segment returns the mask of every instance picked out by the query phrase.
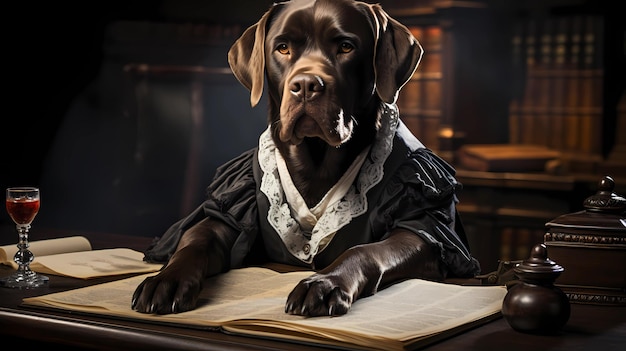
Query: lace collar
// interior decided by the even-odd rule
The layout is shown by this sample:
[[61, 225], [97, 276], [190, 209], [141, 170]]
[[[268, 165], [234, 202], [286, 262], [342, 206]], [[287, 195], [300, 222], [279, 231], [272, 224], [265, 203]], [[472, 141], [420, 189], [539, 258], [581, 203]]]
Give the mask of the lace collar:
[[307, 264], [311, 264], [315, 255], [320, 252], [335, 234], [339, 230], [348, 224], [352, 219], [361, 215], [367, 211], [367, 192], [373, 187], [380, 182], [383, 177], [383, 166], [392, 149], [393, 140], [398, 124], [398, 111], [396, 105], [387, 104], [383, 103], [381, 109], [381, 125], [369, 155], [364, 162], [355, 182], [350, 187], [345, 196], [339, 201], [328, 207], [310, 232], [303, 231], [298, 222], [293, 218], [280, 181], [280, 177], [275, 156], [275, 146], [271, 137], [271, 132], [269, 127], [260, 135], [258, 152], [260, 167], [263, 173], [260, 189], [265, 195], [269, 202], [267, 220], [280, 237], [291, 254]]

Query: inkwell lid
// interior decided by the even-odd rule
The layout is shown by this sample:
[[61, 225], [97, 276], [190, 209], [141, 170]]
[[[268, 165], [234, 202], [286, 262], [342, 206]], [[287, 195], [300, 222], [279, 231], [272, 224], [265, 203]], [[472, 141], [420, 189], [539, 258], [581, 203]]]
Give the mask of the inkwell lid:
[[519, 264], [515, 266], [514, 271], [517, 276], [523, 281], [534, 281], [548, 284], [553, 283], [556, 279], [565, 269], [552, 260], [548, 258], [547, 248], [545, 244], [537, 244], [532, 249], [529, 258], [524, 260]]
[[594, 195], [587, 197], [583, 203], [585, 210], [568, 214], [562, 215], [547, 223], [545, 227], [549, 228], [557, 227], [563, 230], [568, 228], [575, 229], [584, 229], [588, 231], [592, 231], [609, 232], [626, 236], [626, 198], [614, 192], [615, 183], [612, 177], [605, 175], [599, 182], [597, 191]]

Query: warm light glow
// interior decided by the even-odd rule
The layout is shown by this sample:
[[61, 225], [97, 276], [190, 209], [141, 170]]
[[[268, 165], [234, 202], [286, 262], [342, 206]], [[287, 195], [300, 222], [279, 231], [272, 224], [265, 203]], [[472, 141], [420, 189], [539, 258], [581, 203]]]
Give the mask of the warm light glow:
[[444, 127], [440, 129], [439, 134], [440, 137], [451, 138], [454, 136], [454, 130], [450, 127]]

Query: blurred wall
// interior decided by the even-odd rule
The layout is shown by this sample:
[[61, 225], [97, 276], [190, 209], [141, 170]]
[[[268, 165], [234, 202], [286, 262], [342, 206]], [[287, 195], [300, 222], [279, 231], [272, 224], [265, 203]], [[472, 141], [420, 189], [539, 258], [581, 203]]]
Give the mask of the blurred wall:
[[[32, 228], [52, 228], [158, 236], [171, 224], [204, 200], [204, 191], [217, 166], [256, 144], [259, 133], [265, 128], [266, 112], [264, 103], [250, 108], [248, 91], [234, 79], [227, 65], [227, 51], [242, 30], [257, 21], [272, 1], [232, 1], [220, 3], [204, 1], [131, 1], [99, 1], [70, 5], [44, 3], [33, 6], [10, 4], [8, 13], [21, 14], [8, 43], [12, 50], [10, 102], [15, 112], [2, 118], [3, 156], [0, 160], [0, 186], [39, 185], [42, 193], [42, 206]], [[1, 232], [0, 242], [14, 242], [13, 225], [5, 211], [0, 211]]]

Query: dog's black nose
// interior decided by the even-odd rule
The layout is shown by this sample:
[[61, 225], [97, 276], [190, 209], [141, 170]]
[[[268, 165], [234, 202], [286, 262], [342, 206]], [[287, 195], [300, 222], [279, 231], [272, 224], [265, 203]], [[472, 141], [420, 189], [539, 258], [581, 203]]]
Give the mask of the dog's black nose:
[[322, 93], [325, 89], [325, 85], [323, 80], [319, 76], [306, 74], [299, 74], [294, 76], [290, 83], [289, 87], [292, 94], [295, 97], [300, 101], [309, 101], [314, 99]]

